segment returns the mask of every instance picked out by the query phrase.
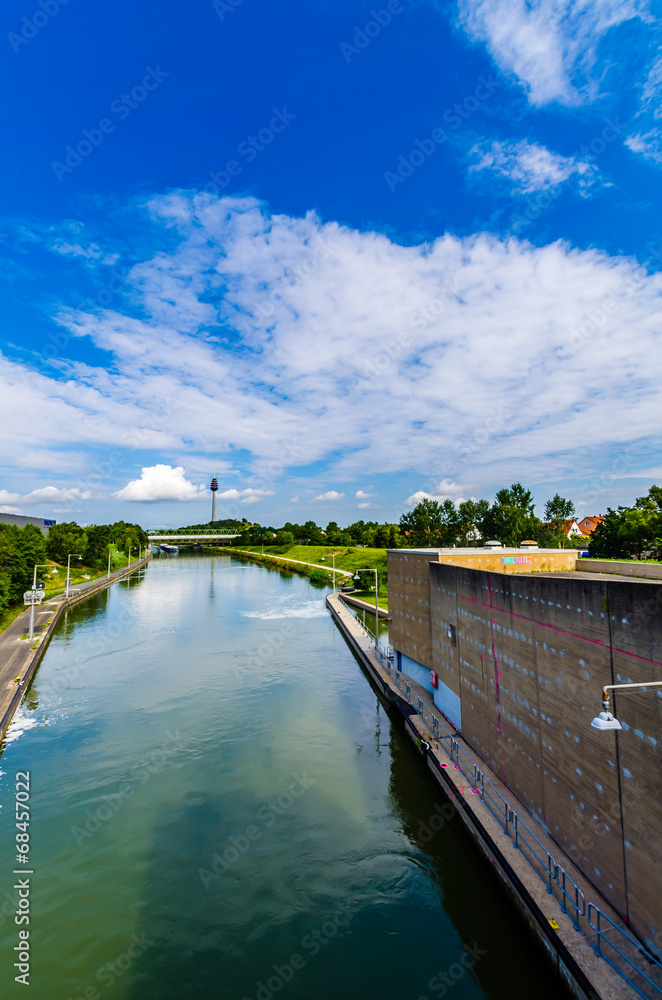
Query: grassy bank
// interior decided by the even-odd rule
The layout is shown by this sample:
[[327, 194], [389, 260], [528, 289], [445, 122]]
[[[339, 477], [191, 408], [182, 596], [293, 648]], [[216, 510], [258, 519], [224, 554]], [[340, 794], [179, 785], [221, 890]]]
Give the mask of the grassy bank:
[[[361, 600], [374, 607], [375, 599], [374, 589], [371, 591], [358, 591], [352, 592], [351, 597]], [[388, 611], [388, 594], [383, 594], [380, 586], [380, 590], [378, 602], [380, 609]]]
[[[303, 562], [323, 565], [327, 564], [330, 571], [332, 567], [332, 557], [335, 553], [335, 563], [336, 569], [342, 569], [353, 573], [360, 568], [375, 568], [386, 570], [386, 549], [380, 548], [357, 548], [353, 547], [309, 545], [305, 545], [279, 546], [264, 546], [264, 555], [285, 556], [289, 559], [299, 560]], [[249, 546], [241, 548], [246, 551], [262, 553], [262, 546]]]
[[[377, 569], [379, 573], [380, 606], [387, 610], [386, 549], [372, 548], [359, 548], [338, 546], [294, 545], [292, 546], [247, 546], [240, 549], [231, 547], [220, 549], [224, 554], [230, 554], [289, 572], [295, 572], [308, 577], [315, 582], [324, 583], [332, 583], [333, 558], [335, 554], [335, 570], [343, 570], [352, 575], [359, 569]], [[336, 586], [351, 582], [350, 576], [336, 573]], [[361, 599], [374, 602], [374, 590], [363, 592]], [[372, 574], [362, 578], [367, 582]], [[287, 560], [299, 560], [294, 563]]]

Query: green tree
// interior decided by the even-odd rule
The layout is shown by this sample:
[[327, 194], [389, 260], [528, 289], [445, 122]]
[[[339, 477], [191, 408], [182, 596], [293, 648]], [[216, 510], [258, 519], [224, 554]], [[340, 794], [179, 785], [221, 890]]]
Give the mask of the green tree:
[[441, 502], [425, 498], [410, 512], [401, 516], [400, 521], [400, 530], [407, 539], [407, 544], [424, 547], [442, 547], [455, 544], [460, 526], [460, 515], [458, 510], [449, 498]]
[[484, 537], [485, 522], [491, 508], [488, 500], [466, 500], [459, 504], [459, 524], [458, 533], [466, 545], [478, 545]]
[[295, 541], [293, 532], [281, 529], [276, 534], [275, 544], [281, 546], [292, 547]]
[[17, 602], [21, 600], [23, 592], [32, 586], [35, 564], [44, 563], [46, 557], [46, 539], [40, 529], [33, 525], [27, 525], [22, 528], [12, 525], [0, 524], [0, 574], [3, 578], [2, 591], [4, 604]]
[[552, 499], [546, 502], [544, 512], [546, 521], [550, 527], [540, 529], [537, 538], [539, 546], [556, 548], [572, 546], [573, 542], [567, 535], [566, 521], [576, 519], [576, 513], [574, 503], [570, 500], [564, 498], [557, 492]]
[[48, 557], [56, 562], [63, 564], [67, 563], [68, 553], [79, 555], [85, 559], [87, 548], [87, 535], [85, 529], [74, 522], [66, 522], [52, 526], [49, 530], [46, 546]]
[[508, 546], [518, 546], [523, 539], [536, 539], [541, 522], [534, 513], [534, 503], [531, 491], [527, 490], [522, 484], [518, 482], [497, 492], [495, 502], [490, 509], [485, 521], [486, 537], [498, 540]]
[[551, 523], [557, 527], [561, 527], [567, 520], [575, 519], [576, 513], [574, 503], [570, 500], [561, 497], [557, 492], [552, 499], [547, 501], [545, 505], [545, 520]]
[[619, 506], [616, 511], [609, 507], [604, 518], [597, 526], [591, 537], [589, 544], [589, 552], [593, 557], [604, 558], [640, 559], [648, 557], [662, 558], [662, 489], [652, 485], [647, 496], [637, 498], [633, 507]]

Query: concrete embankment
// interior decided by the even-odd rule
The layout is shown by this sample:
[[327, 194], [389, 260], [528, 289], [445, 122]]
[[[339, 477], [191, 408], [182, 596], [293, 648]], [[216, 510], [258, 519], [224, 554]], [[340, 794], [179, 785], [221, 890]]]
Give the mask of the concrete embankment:
[[[343, 596], [345, 603], [360, 610], [366, 611], [375, 614], [375, 604], [354, 597], [350, 594], [345, 593]], [[390, 615], [388, 610], [380, 606], [379, 609], [379, 620], [382, 621], [390, 620]]]
[[61, 615], [76, 603], [104, 590], [115, 582], [133, 574], [147, 565], [153, 555], [149, 549], [146, 556], [110, 574], [71, 588], [69, 598], [60, 595], [35, 608], [35, 626], [33, 640], [27, 637], [28, 630], [29, 608], [16, 618], [0, 636], [0, 740], [2, 739], [27, 689], [42, 658]]
[[628, 561], [617, 561], [581, 558], [577, 560], [576, 569], [583, 572], [614, 575], [624, 578], [637, 578], [662, 580], [662, 563], [640, 563]]
[[[597, 939], [587, 919], [587, 906], [581, 914], [561, 892], [546, 868], [556, 868], [547, 860], [556, 856], [566, 876], [578, 886], [580, 900], [591, 901], [621, 926], [622, 922], [565, 855], [560, 857], [558, 847], [532, 819], [526, 809], [435, 708], [429, 692], [400, 673], [389, 662], [378, 655], [371, 640], [337, 593], [327, 596], [326, 604], [350, 647], [373, 682], [380, 696], [399, 710], [403, 725], [428, 769], [450, 802], [443, 807], [439, 818], [442, 823], [455, 815], [461, 822], [520, 913], [536, 941], [545, 952], [560, 981], [574, 996], [586, 1000], [633, 1000], [638, 994], [592, 949]], [[544, 861], [541, 867], [529, 855], [531, 843]], [[522, 820], [535, 827], [535, 840]], [[513, 945], [513, 960], [518, 951]]]

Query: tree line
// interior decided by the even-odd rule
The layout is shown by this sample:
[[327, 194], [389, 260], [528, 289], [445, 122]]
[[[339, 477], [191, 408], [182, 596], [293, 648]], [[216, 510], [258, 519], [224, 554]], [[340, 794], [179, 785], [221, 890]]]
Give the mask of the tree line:
[[290, 546], [297, 544], [350, 546], [358, 544], [378, 548], [469, 546], [482, 544], [485, 538], [497, 538], [507, 545], [518, 545], [523, 539], [531, 539], [546, 547], [561, 547], [570, 543], [563, 529], [564, 521], [575, 516], [573, 503], [556, 494], [545, 506], [546, 525], [535, 515], [532, 493], [516, 482], [512, 487], [498, 491], [494, 503], [484, 500], [468, 500], [457, 505], [450, 499], [439, 501], [425, 498], [411, 511], [402, 515], [398, 523], [359, 520], [341, 529], [336, 521], [330, 521], [324, 530], [311, 520], [301, 524], [289, 522], [278, 528], [256, 524], [235, 523], [232, 528], [240, 533], [233, 545], [267, 545]]
[[296, 544], [344, 546], [362, 545], [375, 548], [482, 546], [486, 540], [493, 539], [516, 548], [524, 539], [533, 541], [543, 548], [569, 548], [587, 544], [589, 555], [600, 558], [662, 558], [662, 487], [652, 486], [646, 496], [637, 499], [632, 507], [608, 508], [607, 513], [588, 539], [567, 537], [567, 522], [578, 518], [573, 502], [557, 493], [544, 504], [544, 520], [535, 515], [535, 504], [531, 490], [517, 482], [496, 492], [494, 501], [470, 499], [457, 504], [450, 499], [439, 501], [425, 498], [395, 523], [359, 520], [343, 528], [331, 520], [324, 530], [311, 519], [302, 524], [287, 521], [282, 527], [264, 526], [234, 519], [187, 527], [202, 529], [212, 527], [239, 532], [233, 544], [237, 546], [273, 545], [287, 548]]
[[125, 561], [129, 547], [137, 554], [139, 546], [147, 546], [148, 535], [139, 525], [118, 521], [113, 524], [82, 527], [74, 522], [52, 525], [47, 536], [35, 525], [28, 524], [22, 527], [10, 524], [0, 523], [0, 614], [10, 605], [22, 601], [23, 593], [32, 587], [35, 566], [48, 560], [61, 564], [67, 564], [68, 555], [81, 556], [83, 565], [95, 569], [106, 569], [109, 552], [114, 563]]
[[637, 498], [633, 506], [620, 506], [615, 510], [609, 507], [603, 520], [599, 523], [592, 535], [589, 547], [590, 555], [598, 558], [633, 559], [650, 558], [662, 561], [662, 488], [654, 485], [649, 488], [647, 496]]

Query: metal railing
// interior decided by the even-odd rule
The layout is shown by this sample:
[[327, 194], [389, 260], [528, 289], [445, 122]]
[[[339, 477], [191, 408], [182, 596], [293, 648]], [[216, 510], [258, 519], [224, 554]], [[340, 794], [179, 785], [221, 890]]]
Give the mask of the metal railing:
[[339, 593], [338, 596], [343, 605], [349, 612], [359, 626], [374, 643], [377, 638], [376, 647], [382, 666], [393, 659], [393, 647], [380, 641], [373, 631], [360, 619], [356, 613], [356, 609], [351, 607], [345, 602]]
[[[572, 921], [575, 930], [580, 931], [579, 916], [586, 916], [586, 903], [584, 895], [582, 891], [567, 873], [564, 869], [557, 865], [556, 880], [562, 893], [560, 901], [562, 912], [567, 913]], [[574, 915], [566, 908], [566, 901], [567, 899], [574, 909]], [[566, 886], [568, 883], [573, 887], [574, 891], [572, 895], [567, 891]]]
[[[646, 994], [614, 961], [609, 954], [604, 954], [603, 945], [607, 945], [627, 964], [628, 972], [636, 972], [655, 992], [656, 996], [662, 995], [662, 987], [652, 980], [641, 968], [636, 962], [622, 951], [607, 934], [611, 931], [615, 931], [625, 942], [645, 959], [652, 968], [657, 968], [662, 974], [662, 964], [649, 953], [639, 942], [592, 903], [588, 903], [588, 921], [591, 928], [596, 931], [596, 943], [592, 945], [596, 954], [601, 957], [617, 972], [623, 977], [636, 992], [646, 1000], [650, 1000], [650, 994]], [[607, 933], [600, 927], [603, 920], [608, 926]], [[595, 914], [595, 924], [592, 918]]]

